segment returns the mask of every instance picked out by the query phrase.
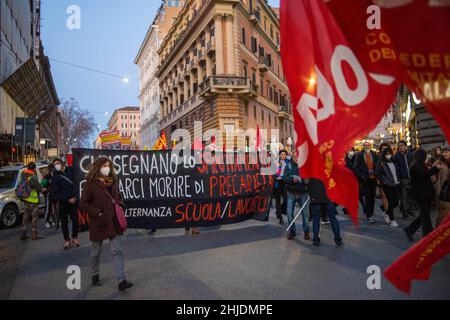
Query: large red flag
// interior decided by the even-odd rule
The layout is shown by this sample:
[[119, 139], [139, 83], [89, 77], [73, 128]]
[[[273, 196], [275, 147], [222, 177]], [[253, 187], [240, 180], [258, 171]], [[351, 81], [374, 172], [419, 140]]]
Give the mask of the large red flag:
[[357, 218], [358, 196], [358, 187], [356, 179], [352, 173], [342, 165], [340, 160], [346, 149], [353, 145], [355, 140], [364, 135], [376, 126], [387, 110], [395, 95], [398, 85], [393, 77], [387, 77], [381, 74], [367, 72], [362, 66], [327, 6], [323, 1], [295, 0], [297, 1], [281, 0], [281, 53], [283, 61], [283, 67], [289, 87], [294, 108], [294, 123], [297, 135], [296, 146], [299, 151], [299, 164], [304, 178], [315, 177], [321, 179], [327, 187], [329, 196], [332, 200], [345, 206], [350, 212], [355, 222]]
[[388, 268], [384, 272], [385, 277], [400, 290], [409, 294], [411, 291], [411, 282], [414, 280], [428, 280], [431, 273], [431, 267], [438, 261], [450, 253], [450, 214], [439, 227], [429, 234], [405, 253]]
[[[358, 1], [338, 0], [331, 0], [326, 3], [358, 58], [366, 71], [375, 72], [392, 77], [406, 84], [422, 100], [441, 126], [446, 136], [450, 137], [450, 0], [400, 0], [380, 1], [362, 0]], [[380, 29], [369, 29], [373, 18], [379, 18]], [[377, 2], [380, 6], [373, 6]]]

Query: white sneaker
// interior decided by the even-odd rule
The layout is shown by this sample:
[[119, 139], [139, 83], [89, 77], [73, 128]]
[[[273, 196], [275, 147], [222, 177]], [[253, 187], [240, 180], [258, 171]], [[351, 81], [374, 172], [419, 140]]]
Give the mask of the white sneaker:
[[372, 224], [375, 223], [375, 219], [373, 217], [369, 217], [368, 220], [368, 222]]
[[400, 227], [399, 226], [399, 224], [394, 220], [393, 219], [390, 223], [390, 226], [394, 228]]
[[45, 225], [45, 226], [48, 230], [51, 226], [50, 223], [46, 222]]
[[384, 219], [386, 223], [387, 224], [391, 224], [391, 221], [388, 214], [384, 213], [383, 214]]

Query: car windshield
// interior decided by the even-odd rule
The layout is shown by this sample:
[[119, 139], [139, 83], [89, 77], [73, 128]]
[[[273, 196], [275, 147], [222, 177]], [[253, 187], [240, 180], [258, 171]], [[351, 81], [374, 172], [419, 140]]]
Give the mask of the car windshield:
[[0, 174], [0, 189], [11, 188], [13, 188], [15, 185], [18, 173], [18, 171], [1, 171]]

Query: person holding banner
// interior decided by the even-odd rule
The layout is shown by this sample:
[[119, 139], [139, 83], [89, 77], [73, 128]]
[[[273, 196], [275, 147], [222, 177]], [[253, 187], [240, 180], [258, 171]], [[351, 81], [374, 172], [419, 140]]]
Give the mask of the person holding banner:
[[100, 257], [102, 250], [103, 241], [109, 239], [110, 241], [110, 248], [113, 258], [119, 290], [123, 291], [133, 286], [126, 279], [124, 267], [124, 256], [121, 242], [123, 233], [118, 226], [113, 200], [124, 208], [123, 202], [121, 200], [118, 185], [118, 180], [113, 168], [113, 163], [107, 158], [101, 157], [95, 161], [86, 177], [87, 182], [84, 186], [80, 203], [80, 209], [88, 213], [89, 221], [89, 228], [91, 249], [92, 286], [101, 286], [99, 270]]
[[276, 182], [274, 188], [274, 193], [276, 204], [276, 215], [279, 221], [279, 225], [284, 225], [283, 214], [286, 214], [286, 201], [285, 184], [283, 180], [283, 177], [286, 165], [291, 161], [287, 159], [287, 151], [283, 149], [279, 153], [279, 163], [277, 168], [276, 177]]
[[[75, 194], [75, 190], [73, 182], [73, 173], [71, 167], [66, 167], [65, 162], [60, 159], [55, 159], [51, 162], [55, 170], [54, 174], [51, 179], [52, 191], [53, 196], [59, 203], [59, 218], [61, 222], [61, 227], [64, 239], [65, 240], [64, 249], [67, 250], [73, 247], [79, 247], [80, 243], [78, 240], [78, 228], [77, 203], [78, 200]], [[72, 239], [69, 237], [69, 228], [68, 230], [69, 216], [72, 224]]]
[[302, 209], [302, 215], [304, 235], [304, 240], [310, 240], [309, 232], [310, 232], [306, 202], [308, 197], [308, 193], [306, 181], [300, 177], [297, 161], [298, 158], [296, 150], [294, 153], [290, 161], [286, 165], [284, 170], [283, 179], [286, 188], [287, 210], [288, 223], [291, 225], [287, 239], [290, 240], [296, 236], [296, 231], [295, 222], [293, 222], [295, 216], [294, 212], [295, 204], [298, 203]]

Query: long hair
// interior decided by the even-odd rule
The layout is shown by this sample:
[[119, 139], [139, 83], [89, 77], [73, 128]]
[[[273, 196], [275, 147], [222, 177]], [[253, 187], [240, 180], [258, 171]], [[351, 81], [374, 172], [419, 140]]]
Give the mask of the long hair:
[[103, 165], [109, 162], [111, 168], [109, 176], [106, 178], [113, 181], [117, 181], [117, 176], [114, 169], [114, 166], [111, 160], [105, 157], [100, 157], [91, 165], [88, 173], [86, 177], [86, 178], [88, 182], [92, 182], [96, 181], [100, 178], [101, 174], [100, 171]]
[[420, 165], [425, 166], [424, 163], [427, 157], [427, 153], [426, 151], [422, 149], [419, 149], [415, 151], [413, 156], [413, 160], [410, 167], [412, 168], [413, 167], [416, 165]]

